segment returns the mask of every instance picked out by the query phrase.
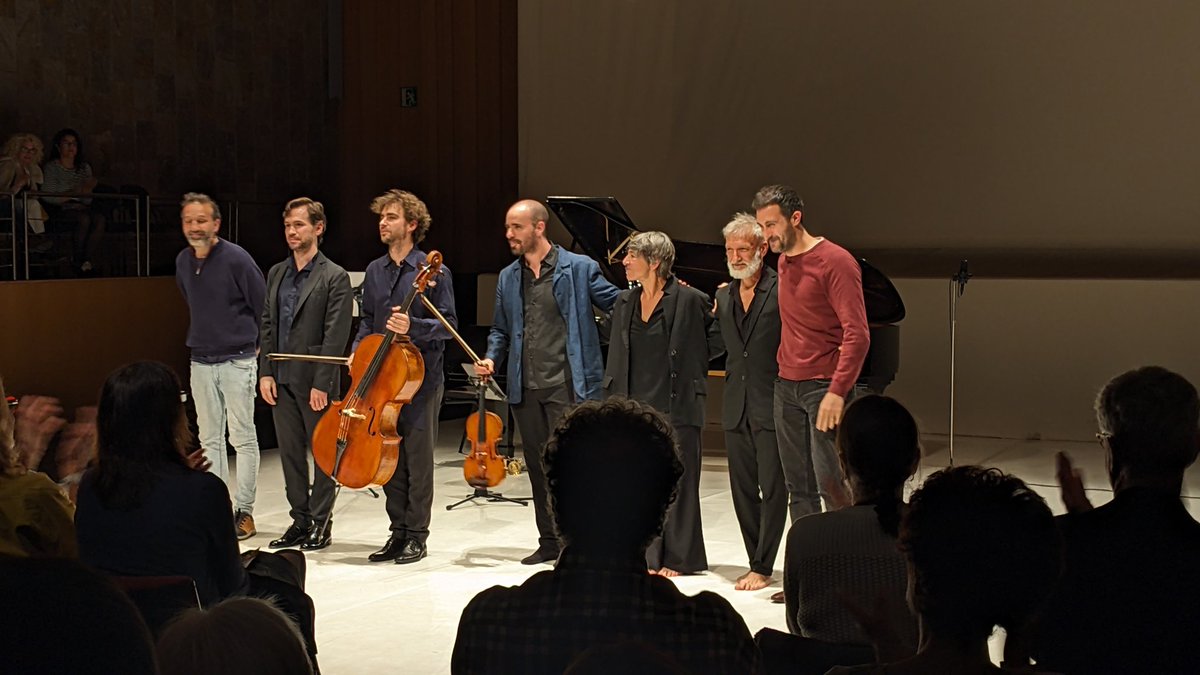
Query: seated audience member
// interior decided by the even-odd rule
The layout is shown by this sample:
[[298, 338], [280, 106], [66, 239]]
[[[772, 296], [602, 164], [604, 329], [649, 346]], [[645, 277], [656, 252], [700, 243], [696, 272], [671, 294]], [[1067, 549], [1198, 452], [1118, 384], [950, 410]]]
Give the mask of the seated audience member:
[[622, 675], [691, 675], [691, 671], [684, 669], [677, 660], [644, 641], [635, 641], [631, 640], [595, 646], [581, 652], [562, 674], [565, 675], [609, 675], [616, 672]]
[[[810, 640], [791, 640], [790, 661], [807, 671], [824, 673], [831, 665], [847, 665], [846, 657], [854, 658], [854, 652], [841, 646], [858, 645], [858, 663], [873, 661], [870, 637], [865, 635], [845, 603], [870, 608], [878, 602], [893, 612], [889, 622], [896, 627], [907, 655], [916, 652], [916, 618], [905, 608], [906, 566], [897, 544], [904, 485], [914, 474], [921, 458], [917, 424], [907, 409], [892, 397], [864, 396], [850, 403], [837, 430], [836, 445], [842, 473], [846, 478], [853, 505], [843, 509], [801, 517], [794, 522], [787, 536], [784, 581], [788, 630]], [[787, 645], [788, 641], [762, 642], [765, 664], [775, 661], [766, 644]]]
[[150, 634], [135, 606], [110, 580], [73, 560], [48, 558], [32, 559], [0, 556], [0, 595], [5, 605], [0, 617], [0, 672], [26, 674], [93, 673], [97, 674], [152, 675], [158, 672]]
[[0, 379], [0, 554], [12, 556], [34, 556], [75, 557], [77, 553], [75, 530], [72, 518], [74, 510], [64, 491], [44, 474], [29, 470], [22, 464], [18, 455], [14, 433], [16, 421], [5, 399], [3, 381]]
[[1081, 479], [1065, 455], [1059, 455], [1059, 477], [1068, 513], [1057, 518], [1064, 544], [1064, 574], [1056, 591], [1033, 632], [1032, 650], [1040, 669], [1065, 673], [1200, 673], [1200, 524], [1188, 514], [1180, 498], [1185, 469], [1195, 461], [1200, 444], [1200, 404], [1195, 387], [1181, 376], [1160, 367], [1145, 367], [1114, 377], [1098, 395], [1095, 406], [1101, 444], [1105, 451], [1113, 500], [1093, 510], [1084, 493]]
[[[43, 144], [36, 135], [29, 133], [19, 133], [9, 137], [0, 153], [0, 192], [14, 195], [15, 214], [19, 224], [25, 221], [25, 203], [29, 205], [28, 222], [28, 230], [36, 234], [44, 234], [46, 215], [38, 199], [34, 197], [19, 198], [20, 193], [24, 191], [39, 191], [44, 181], [43, 173], [40, 166], [43, 156]], [[43, 252], [49, 248], [50, 242], [43, 240], [30, 249], [35, 252]]]
[[[908, 567], [909, 601], [919, 617], [920, 641], [916, 655], [890, 663], [831, 669], [829, 675], [956, 673], [1007, 673], [990, 662], [987, 641], [997, 624], [1009, 631], [1021, 630], [1047, 599], [1061, 568], [1061, 547], [1054, 519], [1044, 500], [1018, 479], [994, 469], [963, 465], [934, 473], [912, 496], [901, 523], [899, 539]], [[878, 627], [887, 623], [882, 617], [872, 616], [868, 622]], [[882, 645], [880, 631], [868, 629]], [[869, 613], [860, 607], [864, 621]]]
[[[692, 597], [683, 595], [668, 578], [647, 573], [645, 549], [660, 532], [683, 471], [669, 421], [649, 406], [617, 397], [601, 402], [586, 402], [562, 418], [543, 451], [554, 520], [562, 548], [556, 569], [536, 574], [519, 587], [493, 587], [477, 595], [463, 611], [451, 664], [452, 673], [562, 673], [585, 649], [634, 639], [648, 643], [693, 673], [757, 673], [758, 655], [745, 623], [724, 598], [706, 591]], [[620, 482], [600, 478], [614, 466], [623, 467]]]
[[81, 560], [101, 570], [124, 576], [188, 576], [194, 580], [203, 607], [237, 594], [278, 596], [282, 607], [297, 622], [311, 652], [315, 655], [314, 612], [311, 600], [304, 592], [303, 554], [297, 551], [278, 553], [252, 551], [240, 556], [232, 520], [231, 502], [223, 480], [204, 470], [201, 450], [185, 456], [190, 440], [177, 376], [165, 364], [145, 361], [124, 366], [111, 374], [102, 387], [98, 412], [98, 456], [96, 465], [85, 473], [80, 483], [75, 521]]
[[256, 598], [233, 598], [222, 601], [208, 609], [192, 609], [182, 614], [164, 630], [156, 644], [161, 675], [208, 675], [216, 673], [228, 675], [299, 675], [313, 673], [305, 648], [305, 642], [293, 622], [269, 601]]
[[92, 193], [97, 184], [91, 166], [85, 161], [82, 139], [74, 129], [65, 128], [54, 134], [50, 157], [43, 169], [44, 178], [43, 191], [49, 193], [69, 193], [77, 196], [41, 198], [49, 208], [51, 217], [58, 217], [75, 222], [73, 261], [79, 271], [86, 274], [93, 271], [92, 260], [105, 229], [106, 219], [102, 209], [90, 197], [78, 196]]

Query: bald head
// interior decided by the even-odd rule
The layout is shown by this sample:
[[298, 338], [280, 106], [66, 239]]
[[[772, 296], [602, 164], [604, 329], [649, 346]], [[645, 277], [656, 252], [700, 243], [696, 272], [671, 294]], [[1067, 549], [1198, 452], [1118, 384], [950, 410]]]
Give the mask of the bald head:
[[508, 212], [509, 216], [517, 215], [529, 218], [534, 225], [538, 222], [548, 222], [549, 218], [549, 214], [547, 209], [540, 201], [529, 199], [525, 199], [517, 202], [511, 206]]
[[536, 200], [526, 199], [517, 202], [510, 207], [506, 215], [505, 226], [506, 238], [514, 255], [532, 255], [540, 259], [551, 247], [545, 236], [546, 221], [550, 218], [545, 206]]

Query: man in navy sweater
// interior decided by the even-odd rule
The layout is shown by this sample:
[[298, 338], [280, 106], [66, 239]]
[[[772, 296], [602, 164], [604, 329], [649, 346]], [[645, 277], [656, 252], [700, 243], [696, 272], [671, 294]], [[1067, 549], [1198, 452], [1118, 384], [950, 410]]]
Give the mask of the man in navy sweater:
[[229, 483], [229, 471], [226, 448], [226, 428], [237, 455], [237, 487], [230, 486], [235, 508], [234, 523], [239, 540], [256, 534], [253, 516], [259, 461], [259, 450], [254, 423], [254, 402], [257, 385], [257, 361], [259, 325], [266, 293], [265, 280], [258, 266], [243, 248], [218, 236], [221, 220], [219, 207], [209, 196], [198, 193], [186, 193], [182, 199], [182, 231], [190, 246], [176, 256], [176, 280], [189, 307], [190, 324], [186, 342], [190, 352], [190, 384], [195, 405], [201, 445], [214, 473]]
[[[425, 372], [423, 381], [412, 401], [401, 408], [399, 430], [403, 439], [398, 464], [392, 477], [383, 487], [390, 524], [390, 536], [382, 548], [368, 557], [371, 562], [393, 561], [397, 564], [414, 563], [426, 556], [433, 497], [433, 458], [439, 410], [443, 394], [443, 341], [453, 337], [419, 299], [404, 313], [399, 310], [427, 256], [418, 246], [428, 230], [431, 219], [425, 203], [409, 192], [393, 189], [378, 197], [371, 203], [371, 210], [378, 215], [380, 239], [388, 248], [386, 254], [368, 264], [363, 284], [362, 316], [354, 347], [369, 334], [389, 331], [408, 336], [423, 355]], [[444, 317], [457, 328], [457, 322], [452, 280], [449, 268], [442, 266], [440, 274], [425, 294]]]

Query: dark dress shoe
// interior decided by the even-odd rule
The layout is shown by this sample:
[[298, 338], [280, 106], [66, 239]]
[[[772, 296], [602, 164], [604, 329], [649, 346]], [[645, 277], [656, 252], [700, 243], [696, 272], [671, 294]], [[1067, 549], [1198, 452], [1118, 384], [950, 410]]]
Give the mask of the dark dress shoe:
[[560, 552], [538, 548], [535, 552], [521, 560], [521, 563], [525, 565], [532, 565], [547, 562], [553, 562], [557, 560], [559, 553]]
[[427, 556], [427, 548], [425, 544], [421, 543], [414, 539], [408, 539], [404, 544], [403, 549], [399, 556], [395, 558], [395, 564], [406, 564], [418, 561]]
[[395, 560], [399, 557], [406, 544], [406, 540], [395, 535], [391, 535], [382, 548], [368, 556], [369, 562], [383, 562]]
[[323, 537], [321, 534], [321, 524], [314, 524], [304, 543], [299, 547], [303, 550], [317, 550], [325, 548], [330, 545], [332, 538], [332, 525], [330, 522], [324, 529]]
[[770, 601], [775, 604], [786, 604], [786, 599], [785, 594], [782, 590], [778, 592], [774, 593], [770, 597]]
[[309, 535], [309, 528], [301, 526], [297, 524], [292, 524], [285, 532], [282, 536], [269, 542], [268, 546], [273, 549], [291, 547], [299, 545], [305, 542]]

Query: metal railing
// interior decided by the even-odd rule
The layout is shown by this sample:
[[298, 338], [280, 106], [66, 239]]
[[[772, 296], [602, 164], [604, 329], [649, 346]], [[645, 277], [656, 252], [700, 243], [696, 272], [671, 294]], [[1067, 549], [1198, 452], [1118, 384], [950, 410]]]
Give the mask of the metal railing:
[[[186, 244], [181, 233], [179, 221], [179, 198], [115, 193], [49, 193], [41, 191], [24, 191], [19, 193], [0, 193], [0, 233], [8, 234], [7, 258], [0, 260], [0, 270], [11, 267], [11, 274], [3, 274], [3, 279], [31, 280], [34, 262], [31, 258], [29, 203], [36, 199], [70, 199], [107, 203], [105, 209], [109, 215], [125, 206], [133, 225], [134, 277], [174, 275], [174, 257]], [[217, 202], [223, 214], [221, 235], [230, 241], [241, 243], [243, 212], [261, 216], [267, 208], [273, 220], [277, 220], [279, 205], [283, 203], [257, 200], [224, 200]], [[170, 240], [169, 253], [157, 261], [153, 256], [164, 249], [165, 240]], [[62, 222], [64, 216], [60, 214], [47, 220]], [[120, 219], [124, 224], [130, 220]], [[53, 208], [59, 205], [48, 203]]]

